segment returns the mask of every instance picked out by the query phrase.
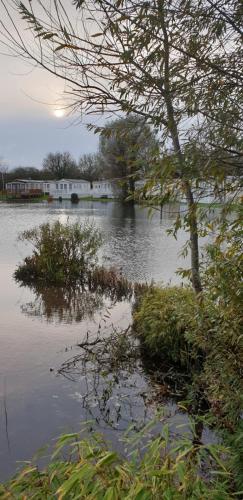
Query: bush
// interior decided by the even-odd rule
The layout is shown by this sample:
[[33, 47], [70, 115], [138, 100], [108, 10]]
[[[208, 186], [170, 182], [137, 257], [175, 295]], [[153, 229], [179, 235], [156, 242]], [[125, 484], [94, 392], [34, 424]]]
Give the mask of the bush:
[[192, 343], [188, 342], [187, 335], [196, 328], [196, 322], [195, 318], [198, 311], [198, 306], [194, 292], [190, 288], [174, 287], [161, 289], [154, 287], [150, 287], [141, 298], [134, 313], [134, 328], [148, 353], [151, 357], [155, 356], [159, 358], [178, 365], [190, 371], [191, 360], [197, 356], [193, 348]]
[[71, 203], [76, 204], [79, 202], [79, 198], [77, 194], [78, 193], [72, 193], [71, 196]]
[[190, 391], [193, 395], [192, 407], [197, 407], [196, 402], [198, 392], [203, 394], [205, 400], [210, 407], [210, 413], [216, 423], [232, 432], [237, 428], [242, 414], [243, 406], [243, 345], [242, 322], [242, 285], [243, 279], [242, 256], [242, 223], [240, 217], [232, 222], [226, 222], [221, 232], [219, 232], [214, 243], [207, 248], [205, 267], [202, 276], [204, 291], [200, 298], [196, 297], [192, 290], [184, 288], [171, 288], [161, 289], [153, 287], [141, 289], [140, 296], [134, 316], [135, 329], [143, 344], [146, 356], [156, 356], [169, 364], [176, 363], [184, 369], [192, 369], [192, 375], [193, 385]]
[[[164, 289], [150, 288], [141, 296], [134, 314], [134, 325], [135, 331], [142, 343], [144, 354], [147, 358], [155, 358], [155, 367], [158, 371], [162, 360], [165, 366], [171, 367], [175, 364], [191, 375], [193, 385], [186, 394], [195, 394], [187, 400], [191, 408], [198, 407], [199, 392], [209, 406], [215, 423], [226, 428], [232, 432], [238, 424], [243, 406], [243, 378], [242, 374], [243, 358], [243, 337], [241, 333], [241, 311], [239, 307], [238, 294], [232, 291], [233, 296], [231, 301], [229, 297], [230, 289], [219, 294], [215, 298], [215, 289], [220, 289], [220, 285], [215, 282], [211, 296], [211, 288], [206, 291], [199, 301], [192, 290], [174, 287]], [[213, 272], [215, 263], [211, 262], [211, 267], [207, 267], [207, 274]]]
[[19, 239], [32, 244], [34, 248], [33, 255], [25, 259], [23, 264], [19, 266], [14, 275], [16, 279], [25, 282], [40, 282], [53, 285], [69, 284], [77, 280], [84, 281], [86, 275], [94, 268], [97, 261], [97, 251], [101, 244], [101, 236], [95, 227], [86, 223], [82, 225], [78, 223], [70, 224], [71, 223], [62, 224], [58, 221], [43, 224], [38, 227], [25, 231], [19, 236]]
[[207, 319], [205, 315], [208, 326], [191, 336], [191, 341], [200, 345], [204, 350], [206, 354], [203, 377], [207, 396], [214, 414], [221, 423], [231, 431], [237, 427], [243, 411], [243, 343], [242, 320], [243, 286], [242, 248], [242, 219], [240, 215], [232, 221], [226, 221], [217, 236], [213, 244], [208, 245], [204, 272], [202, 276], [205, 291], [204, 300]]

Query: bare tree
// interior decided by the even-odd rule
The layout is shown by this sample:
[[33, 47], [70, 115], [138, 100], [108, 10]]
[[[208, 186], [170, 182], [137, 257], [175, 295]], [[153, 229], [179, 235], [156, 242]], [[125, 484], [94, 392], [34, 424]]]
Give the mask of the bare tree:
[[77, 176], [77, 165], [75, 161], [69, 152], [62, 153], [58, 152], [56, 153], [49, 153], [43, 161], [43, 173], [53, 179], [72, 178]]
[[79, 176], [83, 179], [87, 180], [91, 182], [98, 179], [102, 178], [103, 174], [101, 168], [101, 163], [99, 155], [95, 153], [91, 153], [89, 154], [85, 154], [80, 157], [79, 160], [78, 164]]

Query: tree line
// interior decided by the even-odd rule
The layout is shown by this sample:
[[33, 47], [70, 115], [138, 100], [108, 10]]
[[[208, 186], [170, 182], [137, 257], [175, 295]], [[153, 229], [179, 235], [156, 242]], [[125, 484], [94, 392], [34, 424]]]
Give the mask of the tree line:
[[100, 136], [98, 153], [83, 154], [77, 162], [68, 151], [64, 152], [49, 153], [43, 160], [42, 168], [38, 169], [34, 167], [18, 167], [10, 171], [5, 172], [5, 182], [9, 182], [15, 179], [54, 179], [58, 180], [64, 178], [84, 179], [91, 182], [96, 180], [107, 179], [116, 179], [121, 186], [124, 200], [130, 194], [134, 193], [135, 187], [135, 181], [143, 178], [148, 168], [151, 156], [158, 152], [159, 148], [159, 142], [155, 132], [149, 125], [145, 123], [144, 119], [134, 114], [129, 115], [129, 116], [110, 121], [106, 126], [103, 132]]

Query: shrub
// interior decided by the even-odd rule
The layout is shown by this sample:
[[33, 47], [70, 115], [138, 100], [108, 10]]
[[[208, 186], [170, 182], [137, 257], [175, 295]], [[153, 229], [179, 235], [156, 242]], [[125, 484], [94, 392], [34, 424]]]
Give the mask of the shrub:
[[198, 306], [194, 292], [188, 288], [176, 287], [164, 288], [150, 287], [141, 298], [134, 313], [134, 328], [136, 332], [150, 356], [155, 356], [159, 358], [178, 365], [189, 370], [192, 360], [196, 354], [193, 350], [192, 344], [188, 342], [187, 335], [196, 328], [195, 317], [198, 311]]
[[243, 340], [242, 327], [243, 277], [242, 254], [242, 219], [240, 216], [232, 221], [226, 221], [217, 236], [213, 244], [208, 245], [204, 272], [202, 276], [205, 291], [204, 296], [205, 309], [207, 316], [208, 327], [194, 333], [191, 337], [191, 341], [201, 346], [206, 354], [203, 375], [206, 393], [214, 414], [218, 421], [230, 430], [234, 430], [237, 426], [243, 410]]
[[71, 203], [76, 204], [79, 202], [79, 198], [77, 193], [72, 193], [71, 196]]
[[[152, 287], [144, 291], [138, 302], [134, 315], [134, 325], [135, 331], [142, 343], [144, 354], [147, 358], [155, 358], [155, 368], [159, 369], [161, 359], [169, 368], [176, 364], [186, 372], [191, 372], [193, 385], [187, 394], [195, 394], [188, 402], [191, 407], [198, 408], [199, 392], [210, 407], [211, 414], [217, 424], [226, 428], [232, 432], [238, 424], [243, 406], [243, 379], [242, 375], [243, 357], [243, 337], [241, 333], [241, 311], [239, 307], [238, 293], [230, 289], [219, 292], [221, 284], [214, 281], [214, 286], [210, 285], [199, 301], [192, 290], [174, 287], [163, 289]], [[206, 272], [211, 276], [215, 268], [215, 262], [212, 261]], [[231, 300], [229, 294], [234, 294]], [[216, 288], [218, 293], [216, 298]]]
[[25, 231], [19, 236], [19, 239], [31, 243], [34, 248], [33, 255], [25, 259], [23, 264], [19, 266], [14, 275], [17, 280], [28, 282], [38, 281], [47, 284], [57, 285], [70, 283], [80, 279], [81, 283], [92, 268], [93, 269], [97, 261], [97, 251], [101, 244], [101, 235], [93, 225], [75, 223], [73, 224], [68, 223], [64, 224], [57, 222], [43, 224], [38, 227]]

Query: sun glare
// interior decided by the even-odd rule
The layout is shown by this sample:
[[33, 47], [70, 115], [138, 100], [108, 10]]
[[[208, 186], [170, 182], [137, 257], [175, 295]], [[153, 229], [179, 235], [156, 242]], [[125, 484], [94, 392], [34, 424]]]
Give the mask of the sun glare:
[[54, 116], [58, 118], [62, 118], [65, 114], [64, 110], [62, 109], [55, 109], [54, 112]]

